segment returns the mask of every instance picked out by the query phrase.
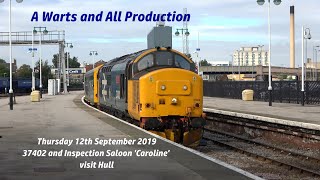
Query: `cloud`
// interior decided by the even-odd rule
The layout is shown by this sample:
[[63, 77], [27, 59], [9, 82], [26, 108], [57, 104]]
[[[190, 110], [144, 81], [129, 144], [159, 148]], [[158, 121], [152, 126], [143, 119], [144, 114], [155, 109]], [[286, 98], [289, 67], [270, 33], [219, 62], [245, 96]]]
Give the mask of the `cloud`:
[[[146, 13], [153, 11], [156, 13], [165, 13], [175, 11], [182, 13], [183, 8], [186, 7], [191, 15], [191, 20], [188, 24], [190, 32], [189, 40], [191, 53], [197, 48], [198, 31], [200, 36], [201, 57], [211, 60], [229, 60], [234, 50], [238, 49], [242, 46], [255, 46], [258, 44], [264, 44], [266, 49], [268, 45], [267, 5], [262, 6], [258, 6], [256, 1], [240, 0], [217, 1], [209, 0], [177, 0], [168, 2], [160, 1], [138, 0], [94, 0], [90, 1], [78, 0], [27, 0], [20, 4], [12, 0], [12, 31], [31, 31], [34, 26], [45, 26], [50, 30], [66, 30], [66, 41], [73, 42], [74, 46], [71, 52], [72, 55], [79, 57], [81, 62], [90, 59], [89, 50], [95, 50], [99, 51], [99, 59], [104, 59], [106, 60], [146, 48], [147, 44], [146, 39], [147, 35], [155, 24], [152, 22], [30, 22], [31, 17], [34, 12], [52, 11], [55, 13], [75, 13], [79, 15], [85, 13], [91, 13], [96, 14], [103, 10], [106, 13], [110, 11], [131, 11], [135, 13]], [[289, 6], [292, 5], [292, 1], [283, 1], [280, 6], [271, 5], [272, 48], [272, 58], [275, 65], [285, 64], [289, 65]], [[301, 27], [303, 24], [310, 27], [313, 39], [307, 43], [309, 47], [315, 44], [320, 44], [319, 39], [320, 33], [317, 29], [320, 25], [320, 16], [317, 15], [320, 1], [316, 0], [310, 0], [306, 1], [295, 1], [296, 9], [296, 54], [297, 64], [301, 64], [299, 60], [301, 56]], [[4, 32], [8, 31], [8, 0], [0, 4], [0, 32]], [[24, 63], [30, 64], [30, 58], [26, 54], [25, 50], [28, 47], [14, 47], [13, 57], [17, 59], [20, 65]], [[51, 61], [53, 54], [58, 52], [58, 46], [44, 46], [43, 51], [43, 58]], [[177, 37], [173, 36], [173, 48], [181, 50], [182, 45], [181, 36]], [[9, 59], [8, 47], [1, 46], [0, 49], [0, 58]], [[165, 24], [173, 27], [173, 32], [178, 28], [182, 28], [183, 24], [180, 22], [169, 22]], [[312, 57], [311, 47], [307, 53]]]

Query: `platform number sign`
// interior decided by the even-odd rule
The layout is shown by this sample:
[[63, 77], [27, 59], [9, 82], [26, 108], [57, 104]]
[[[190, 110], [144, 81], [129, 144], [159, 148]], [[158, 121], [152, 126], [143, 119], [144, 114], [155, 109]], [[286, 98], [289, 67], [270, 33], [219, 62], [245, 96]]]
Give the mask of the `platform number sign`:
[[33, 51], [37, 51], [37, 48], [29, 48], [28, 51], [32, 52]]
[[196, 48], [196, 51], [200, 51], [200, 48]]

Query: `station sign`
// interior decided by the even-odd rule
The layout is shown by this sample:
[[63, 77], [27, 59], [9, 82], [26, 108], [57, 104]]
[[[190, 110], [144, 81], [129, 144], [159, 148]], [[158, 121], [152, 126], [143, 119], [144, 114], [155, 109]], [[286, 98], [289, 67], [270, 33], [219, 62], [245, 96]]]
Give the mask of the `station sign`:
[[33, 51], [37, 51], [37, 48], [29, 48], [28, 51], [32, 52]]
[[71, 74], [82, 74], [82, 70], [69, 70], [68, 73]]

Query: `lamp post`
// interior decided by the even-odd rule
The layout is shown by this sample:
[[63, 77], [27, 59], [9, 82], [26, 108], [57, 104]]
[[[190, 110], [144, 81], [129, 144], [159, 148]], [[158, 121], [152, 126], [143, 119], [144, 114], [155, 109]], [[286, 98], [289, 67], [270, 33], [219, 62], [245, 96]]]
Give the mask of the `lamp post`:
[[235, 51], [237, 52], [238, 62], [238, 81], [240, 81], [240, 63], [239, 50]]
[[42, 34], [46, 35], [47, 33], [48, 35], [48, 32], [46, 28], [47, 27], [34, 27], [33, 34], [37, 34], [39, 31], [39, 59], [40, 57], [39, 63], [40, 79], [40, 96], [42, 99], [42, 90], [43, 86], [42, 81], [42, 49], [41, 44], [42, 38]]
[[[315, 81], [318, 81], [318, 70], [317, 72], [318, 66], [318, 60], [317, 59], [318, 55], [318, 51], [316, 51], [316, 55], [315, 68]], [[320, 51], [320, 50], [319, 49], [319, 51]]]
[[[10, 65], [10, 83], [9, 96], [10, 94], [9, 102], [10, 110], [13, 110], [13, 103], [14, 105], [13, 96], [12, 79], [12, 44], [11, 27], [11, 0], [9, 0], [9, 49]], [[17, 3], [19, 3], [23, 2], [23, 0], [16, 0]], [[0, 3], [4, 2], [4, 0], [0, 0]]]
[[32, 46], [31, 50], [32, 62], [32, 91], [36, 90], [35, 89], [35, 73], [34, 69], [35, 71], [34, 56], [34, 51], [36, 51], [36, 49], [34, 47], [34, 34], [32, 31]]
[[[67, 86], [69, 86], [70, 77], [69, 76], [69, 53], [70, 55], [69, 51], [65, 52], [67, 53]], [[66, 47], [72, 49], [73, 48], [73, 44], [71, 43], [65, 43]]]
[[315, 65], [314, 68], [313, 76], [313, 80], [317, 81], [317, 53], [318, 49], [316, 49], [320, 47], [318, 44], [317, 46], [313, 46], [313, 60]]
[[182, 38], [182, 42], [183, 52], [187, 54], [190, 52], [184, 52], [184, 45], [185, 47], [184, 40], [184, 36], [189, 36], [190, 35], [190, 31], [189, 33], [188, 28], [179, 28], [177, 29], [176, 30], [175, 35], [178, 36], [180, 35], [180, 32], [178, 31], [181, 31]]
[[230, 54], [231, 58], [232, 72], [232, 81], [234, 81], [234, 57], [235, 56], [231, 55]]
[[252, 51], [252, 82], [254, 79], [254, 68], [255, 62], [254, 64], [255, 55]]
[[[268, 66], [269, 64], [269, 73], [268, 78], [269, 84], [268, 88], [269, 94], [269, 106], [272, 106], [272, 85], [271, 68], [271, 31], [270, 14], [270, 0], [268, 0], [268, 26], [269, 42], [269, 52], [268, 57], [269, 61]], [[257, 0], [258, 5], [263, 5], [265, 2], [265, 0]], [[275, 0], [273, 1], [275, 5], [279, 5], [281, 4], [281, 0]]]
[[86, 73], [86, 65], [87, 65], [86, 61], [83, 61], [83, 72], [82, 70], [83, 76], [83, 81], [84, 83], [85, 78], [84, 74]]
[[95, 67], [95, 63], [94, 56], [97, 56], [98, 54], [98, 52], [96, 51], [90, 51], [90, 54], [88, 55], [93, 56], [93, 70]]
[[[305, 81], [304, 83], [305, 79], [305, 70], [304, 72], [305, 67], [304, 66], [305, 60], [307, 57], [307, 42], [308, 38], [309, 40], [311, 39], [311, 35], [310, 30], [309, 28], [304, 28], [306, 27], [302, 26], [302, 75], [301, 73], [302, 78], [301, 89], [302, 94], [301, 105], [304, 106], [304, 99], [305, 95], [304, 91]], [[305, 48], [304, 46], [306, 46], [306, 50]]]

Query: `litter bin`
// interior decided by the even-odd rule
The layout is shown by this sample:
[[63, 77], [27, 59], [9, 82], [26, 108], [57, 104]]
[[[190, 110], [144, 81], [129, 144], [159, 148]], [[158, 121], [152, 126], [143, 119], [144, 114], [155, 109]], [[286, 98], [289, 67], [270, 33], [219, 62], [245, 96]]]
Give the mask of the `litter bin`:
[[253, 97], [254, 91], [249, 89], [245, 89], [247, 90], [243, 90], [242, 93], [242, 100], [245, 101], [253, 101]]
[[31, 94], [31, 102], [40, 102], [40, 91], [32, 91]]

